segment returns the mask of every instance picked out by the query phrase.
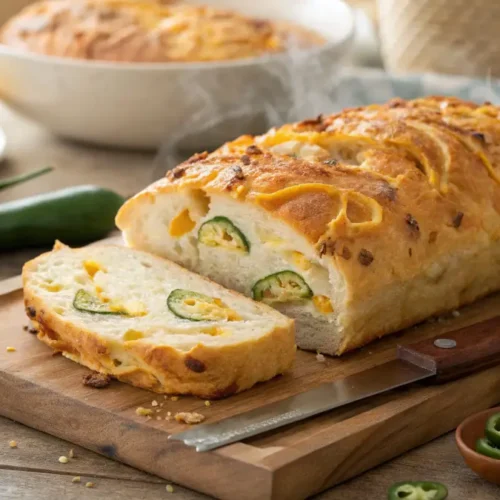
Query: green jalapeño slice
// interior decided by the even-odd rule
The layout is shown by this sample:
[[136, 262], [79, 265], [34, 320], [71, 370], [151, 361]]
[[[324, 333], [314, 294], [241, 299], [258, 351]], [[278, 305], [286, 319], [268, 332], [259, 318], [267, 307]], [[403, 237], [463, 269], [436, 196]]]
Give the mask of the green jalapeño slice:
[[203, 294], [188, 290], [177, 289], [172, 291], [167, 299], [167, 305], [170, 311], [179, 318], [186, 319], [192, 321], [216, 321], [220, 320], [237, 321], [241, 319], [238, 314], [223, 303], [220, 299], [211, 297]]
[[252, 289], [253, 299], [259, 301], [263, 301], [269, 303], [281, 303], [306, 299], [310, 299], [313, 295], [312, 291], [303, 278], [298, 274], [289, 270], [285, 270], [268, 276], [258, 281]]
[[485, 433], [486, 437], [495, 447], [500, 448], [500, 413], [496, 413], [489, 418], [486, 424]]
[[228, 250], [238, 251], [244, 253], [249, 253], [250, 249], [250, 245], [244, 234], [233, 223], [230, 219], [222, 216], [217, 216], [201, 225], [198, 234], [198, 238], [199, 242], [205, 245], [213, 247], [221, 247]]
[[107, 303], [102, 302], [99, 298], [80, 288], [76, 294], [72, 304], [77, 310], [96, 314], [117, 315], [127, 315], [127, 312], [121, 309], [114, 307]]
[[398, 500], [402, 499], [407, 500], [443, 500], [447, 498], [448, 494], [448, 490], [443, 484], [435, 482], [400, 482], [402, 483], [397, 483], [390, 487], [388, 494], [388, 500]]
[[498, 460], [500, 460], [500, 448], [496, 447], [489, 439], [485, 438], [479, 438], [476, 443], [476, 451], [481, 454], [488, 457]]

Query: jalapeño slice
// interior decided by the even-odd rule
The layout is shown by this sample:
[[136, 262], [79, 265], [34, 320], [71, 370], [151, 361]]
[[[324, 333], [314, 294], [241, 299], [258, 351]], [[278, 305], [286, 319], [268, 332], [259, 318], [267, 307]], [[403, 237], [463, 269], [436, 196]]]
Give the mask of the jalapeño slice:
[[234, 225], [232, 221], [226, 217], [218, 216], [201, 225], [198, 234], [198, 238], [199, 242], [205, 245], [213, 247], [221, 247], [225, 249], [247, 253], [250, 251], [250, 245], [247, 239], [240, 229]]
[[270, 303], [281, 303], [312, 298], [313, 292], [303, 278], [298, 274], [293, 271], [285, 270], [268, 276], [258, 281], [253, 287], [252, 291], [253, 299], [258, 301], [262, 301]]
[[437, 482], [400, 482], [391, 486], [388, 492], [388, 500], [442, 500], [446, 499], [448, 495], [448, 491], [445, 485]]
[[78, 310], [83, 312], [87, 312], [96, 314], [117, 315], [127, 315], [126, 311], [113, 309], [109, 304], [103, 302], [97, 297], [82, 289], [77, 291], [77, 292], [73, 301], [73, 306]]

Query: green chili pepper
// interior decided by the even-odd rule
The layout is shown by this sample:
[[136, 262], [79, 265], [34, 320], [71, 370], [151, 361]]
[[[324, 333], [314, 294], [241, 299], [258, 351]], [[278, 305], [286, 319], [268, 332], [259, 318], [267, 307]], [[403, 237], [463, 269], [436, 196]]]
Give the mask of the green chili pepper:
[[250, 249], [250, 245], [245, 236], [238, 227], [236, 227], [230, 219], [222, 216], [218, 216], [202, 224], [198, 233], [198, 239], [200, 243], [213, 247], [221, 247], [230, 250], [234, 250], [246, 253], [248, 253]]
[[220, 308], [220, 304], [216, 304], [218, 300], [203, 294], [187, 290], [177, 289], [171, 292], [167, 299], [167, 305], [170, 311], [179, 318], [195, 321], [217, 320], [222, 318], [213, 316], [214, 309]]
[[401, 499], [410, 500], [445, 500], [448, 496], [448, 490], [443, 484], [435, 482], [400, 482], [391, 486], [388, 492], [388, 500], [397, 500]]
[[495, 459], [500, 460], [500, 448], [497, 447], [486, 438], [479, 438], [476, 443], [476, 451], [481, 454], [488, 457]]
[[53, 167], [44, 167], [44, 168], [33, 171], [6, 179], [0, 180], [0, 190], [4, 189], [11, 186], [22, 183], [40, 176], [50, 172], [53, 170]]
[[56, 238], [69, 245], [76, 245], [83, 244], [103, 238], [115, 227], [114, 218], [124, 199], [114, 192], [94, 186], [79, 186], [5, 203], [0, 205], [0, 250], [9, 250], [33, 246], [48, 246], [53, 244]]
[[96, 314], [115, 315], [126, 315], [126, 311], [113, 310], [109, 304], [103, 302], [97, 297], [93, 295], [82, 289], [80, 289], [76, 294], [73, 302], [73, 306], [78, 310], [83, 312], [87, 312]]
[[253, 287], [252, 291], [253, 299], [258, 301], [262, 301], [270, 303], [280, 303], [304, 299], [310, 299], [313, 293], [309, 286], [299, 274], [289, 270], [285, 270], [268, 276], [258, 281]]
[[486, 424], [485, 431], [486, 438], [496, 447], [500, 448], [500, 412], [491, 416], [488, 420]]

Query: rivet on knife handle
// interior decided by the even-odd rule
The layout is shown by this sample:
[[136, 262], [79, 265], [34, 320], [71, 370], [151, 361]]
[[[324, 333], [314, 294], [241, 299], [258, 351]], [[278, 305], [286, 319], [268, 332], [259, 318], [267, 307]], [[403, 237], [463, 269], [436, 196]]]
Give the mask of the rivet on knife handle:
[[[480, 370], [500, 364], [500, 316], [441, 335], [430, 340], [426, 340], [407, 346], [398, 346], [398, 357], [406, 361], [426, 369], [436, 371], [435, 381], [440, 382], [450, 381]], [[443, 348], [438, 340], [446, 340], [454, 343], [454, 348]]]

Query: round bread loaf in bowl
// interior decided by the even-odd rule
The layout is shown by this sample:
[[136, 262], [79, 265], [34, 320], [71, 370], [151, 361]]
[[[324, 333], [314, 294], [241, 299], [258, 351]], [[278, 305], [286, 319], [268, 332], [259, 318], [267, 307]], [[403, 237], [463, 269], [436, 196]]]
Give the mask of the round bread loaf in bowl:
[[43, 2], [50, 6], [38, 14], [33, 6], [6, 24], [0, 33], [0, 66], [3, 77], [0, 83], [0, 94], [7, 104], [60, 136], [108, 146], [149, 149], [195, 130], [209, 129], [210, 133], [190, 138], [189, 146], [196, 149], [216, 146], [221, 142], [242, 133], [262, 131], [267, 125], [265, 118], [270, 111], [288, 113], [298, 98], [307, 99], [302, 91], [323, 93], [334, 88], [334, 78], [342, 58], [348, 54], [353, 34], [353, 18], [345, 3], [326, 0], [301, 0], [291, 3], [286, 0], [261, 0], [245, 3], [234, 0], [210, 0], [207, 7], [199, 7], [199, 1], [176, 3], [147, 0], [139, 6], [132, 0], [80, 0], [73, 2], [72, 12], [58, 11], [67, 0], [59, 2]]

